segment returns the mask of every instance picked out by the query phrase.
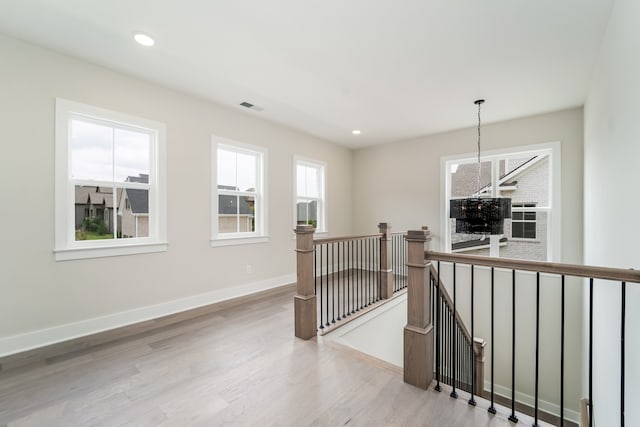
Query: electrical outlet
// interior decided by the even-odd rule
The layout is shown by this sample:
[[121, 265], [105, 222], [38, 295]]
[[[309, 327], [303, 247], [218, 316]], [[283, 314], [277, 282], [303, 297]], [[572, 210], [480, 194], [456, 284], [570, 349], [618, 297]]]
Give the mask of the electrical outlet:
[[248, 274], [252, 274], [252, 265], [248, 264], [246, 264], [246, 273]]

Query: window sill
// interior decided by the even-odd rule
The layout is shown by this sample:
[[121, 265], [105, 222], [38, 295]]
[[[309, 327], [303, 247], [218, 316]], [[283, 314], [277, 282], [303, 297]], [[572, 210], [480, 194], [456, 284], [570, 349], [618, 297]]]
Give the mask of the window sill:
[[252, 244], [267, 243], [269, 240], [269, 236], [257, 236], [253, 237], [229, 237], [213, 239], [211, 241], [211, 247], [217, 247], [234, 246], [239, 245]]
[[58, 249], [54, 250], [55, 260], [61, 261], [96, 258], [115, 256], [131, 255], [148, 253], [163, 252], [168, 250], [168, 243], [164, 243], [153, 243], [131, 244], [119, 246], [98, 247], [84, 248], [72, 248]]

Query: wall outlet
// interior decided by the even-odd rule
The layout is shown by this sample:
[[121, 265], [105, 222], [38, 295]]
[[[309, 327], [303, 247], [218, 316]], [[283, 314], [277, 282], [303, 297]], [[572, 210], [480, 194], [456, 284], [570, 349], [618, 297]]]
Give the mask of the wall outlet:
[[252, 265], [248, 264], [246, 264], [246, 273], [248, 274], [252, 274]]

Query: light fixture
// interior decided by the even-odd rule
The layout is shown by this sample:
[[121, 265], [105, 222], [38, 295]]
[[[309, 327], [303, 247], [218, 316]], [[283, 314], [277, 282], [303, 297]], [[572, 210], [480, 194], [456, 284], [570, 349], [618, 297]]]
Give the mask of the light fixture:
[[141, 45], [148, 47], [153, 46], [155, 43], [154, 39], [150, 36], [146, 34], [138, 32], [133, 35], [135, 36], [134, 37], [135, 41]]
[[464, 199], [454, 199], [450, 200], [450, 218], [456, 219], [456, 233], [469, 234], [494, 235], [504, 234], [504, 218], [511, 218], [511, 199], [507, 198], [499, 198], [481, 197], [481, 161], [480, 153], [481, 119], [480, 117], [481, 107], [485, 100], [481, 99], [474, 102], [478, 107], [478, 125], [477, 130], [478, 136], [477, 151], [477, 181], [478, 189], [476, 197], [471, 197]]
[[356, 129], [357, 130], [353, 130], [352, 133], [354, 135], [360, 135], [361, 133], [361, 131]]

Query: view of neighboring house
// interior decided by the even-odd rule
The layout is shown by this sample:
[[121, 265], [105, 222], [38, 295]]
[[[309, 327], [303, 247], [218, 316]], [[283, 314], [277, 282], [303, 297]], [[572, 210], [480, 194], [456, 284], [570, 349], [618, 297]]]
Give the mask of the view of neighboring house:
[[[254, 223], [254, 208], [255, 200], [253, 196], [236, 195], [226, 194], [220, 194], [218, 197], [218, 233], [249, 232], [255, 230]], [[222, 185], [217, 185], [220, 190], [238, 191], [237, 187]]]
[[[547, 206], [549, 194], [549, 156], [534, 156], [529, 158], [500, 160], [498, 181], [500, 197], [507, 197], [511, 199], [512, 207], [512, 218], [505, 220], [504, 234], [500, 239], [500, 257], [547, 261], [547, 241], [548, 213], [533, 210], [539, 206]], [[451, 193], [453, 197], [478, 196], [478, 189], [472, 186], [477, 184], [477, 164], [460, 164], [452, 175], [452, 188]], [[452, 233], [452, 251], [487, 256], [489, 252], [489, 239], [474, 235]], [[485, 177], [481, 183], [480, 196], [488, 196], [493, 193], [490, 182], [490, 162], [482, 162], [482, 176]]]
[[[149, 197], [148, 190], [144, 189], [138, 189], [124, 188], [121, 193], [118, 204], [118, 228], [119, 234], [122, 238], [149, 237]], [[149, 176], [146, 174], [141, 174], [137, 177], [129, 176], [124, 182], [130, 182], [149, 183]]]
[[296, 208], [297, 210], [297, 224], [301, 225], [308, 224], [318, 227], [318, 202], [314, 200], [307, 202], [297, 202]]
[[82, 230], [85, 218], [97, 218], [102, 219], [106, 228], [108, 233], [113, 233], [113, 189], [109, 187], [91, 186], [85, 186], [75, 185], [75, 230]]

